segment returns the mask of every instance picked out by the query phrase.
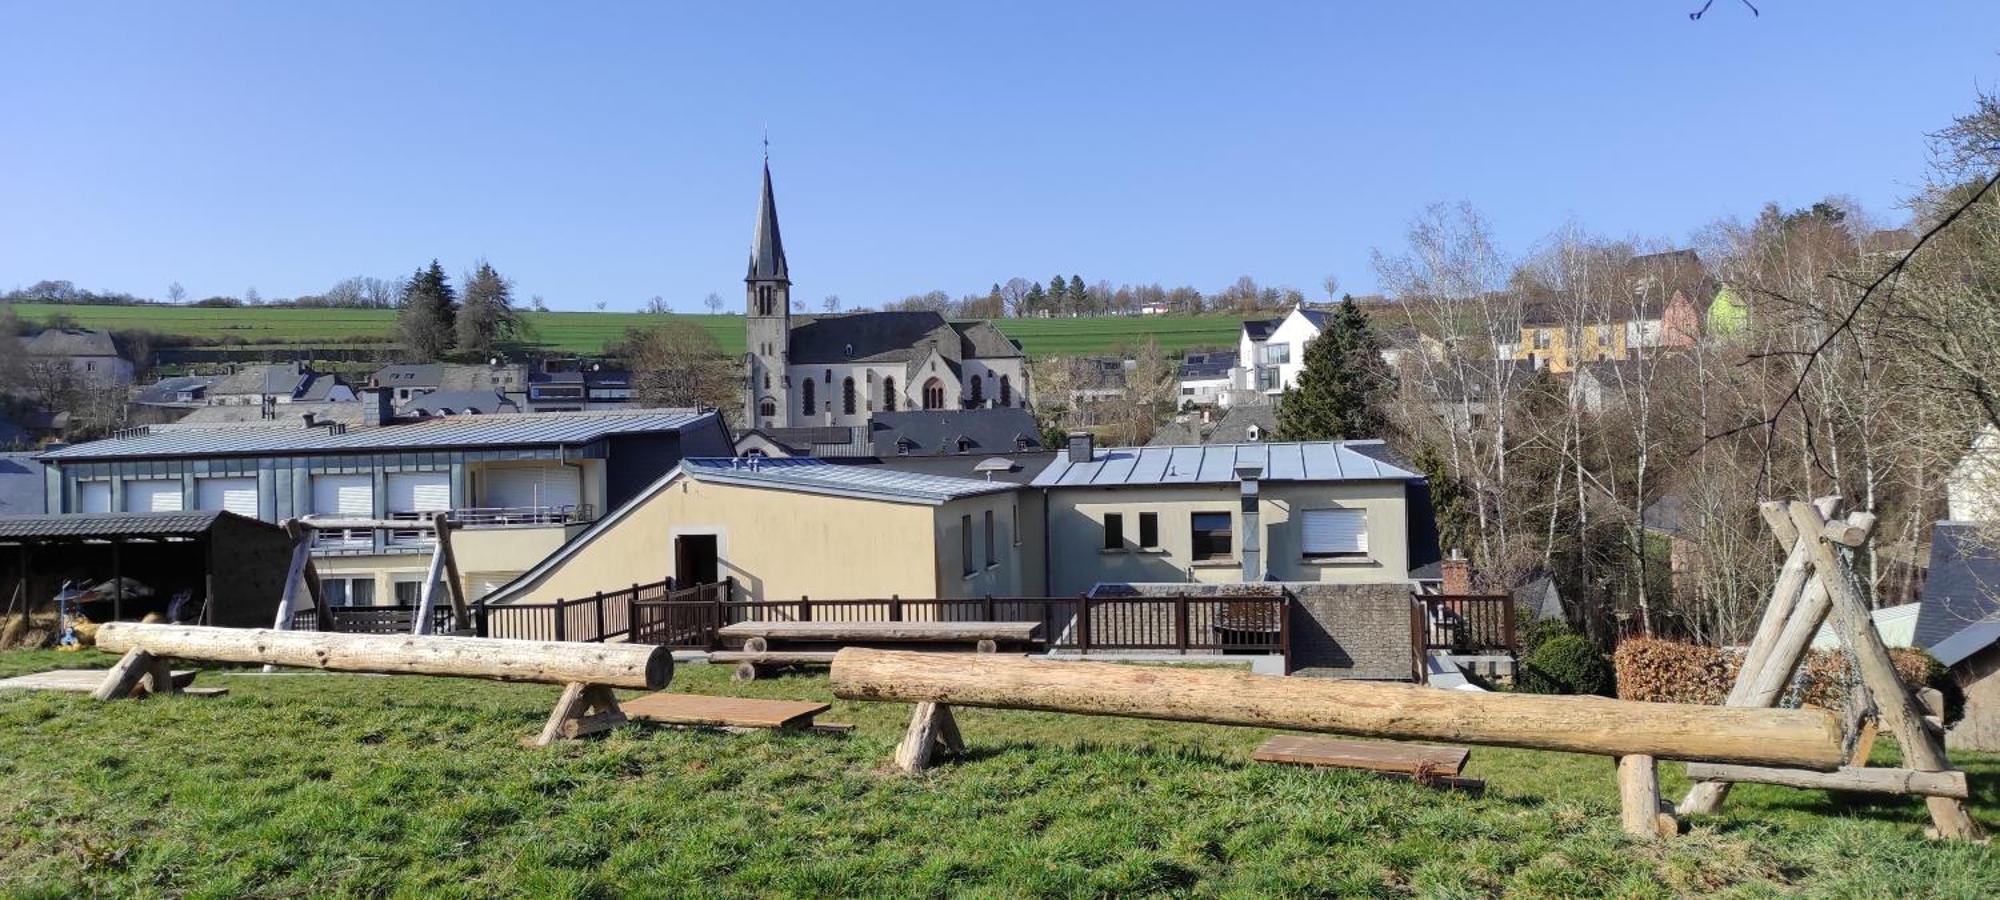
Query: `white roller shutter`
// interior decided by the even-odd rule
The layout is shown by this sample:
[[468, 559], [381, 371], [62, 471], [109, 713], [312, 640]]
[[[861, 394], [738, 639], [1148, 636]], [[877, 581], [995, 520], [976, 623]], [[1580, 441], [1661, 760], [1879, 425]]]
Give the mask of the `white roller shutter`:
[[197, 505], [200, 510], [222, 510], [251, 518], [258, 518], [258, 502], [257, 479], [253, 477], [205, 478], [197, 481]]
[[1303, 554], [1308, 557], [1323, 556], [1365, 556], [1367, 552], [1366, 510], [1352, 509], [1304, 510], [1303, 519]]
[[111, 511], [111, 485], [104, 481], [81, 482], [78, 487], [78, 513], [103, 513]]
[[542, 507], [560, 509], [574, 506], [580, 502], [580, 482], [577, 470], [565, 467], [515, 467], [488, 470], [485, 474], [485, 506], [504, 508], [531, 508]]
[[181, 480], [128, 480], [124, 486], [124, 512], [154, 512], [179, 511], [183, 509]]
[[428, 473], [392, 473], [387, 476], [387, 508], [390, 513], [404, 513], [446, 511], [451, 509], [449, 479], [448, 472]]
[[320, 475], [312, 477], [313, 511], [314, 515], [341, 516], [366, 518], [373, 517], [372, 476], [364, 474], [350, 475]]

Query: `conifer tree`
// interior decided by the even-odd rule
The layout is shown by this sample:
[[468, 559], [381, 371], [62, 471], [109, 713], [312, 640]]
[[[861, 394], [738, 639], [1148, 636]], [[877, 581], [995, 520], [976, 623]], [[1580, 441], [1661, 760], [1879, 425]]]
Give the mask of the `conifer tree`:
[[1381, 438], [1389, 426], [1385, 408], [1395, 387], [1395, 376], [1381, 355], [1382, 342], [1350, 295], [1329, 318], [1322, 333], [1307, 344], [1303, 356], [1303, 367], [1293, 387], [1281, 397], [1278, 413], [1278, 438], [1286, 441]]
[[435, 258], [428, 268], [420, 268], [403, 286], [397, 319], [397, 330], [407, 351], [419, 360], [436, 360], [451, 349], [455, 337], [457, 298], [439, 262]]
[[1048, 299], [1041, 284], [1035, 283], [1030, 288], [1026, 295], [1026, 299], [1024, 305], [1030, 314], [1038, 313], [1048, 306]]
[[1086, 287], [1080, 275], [1072, 275], [1069, 282], [1068, 295], [1069, 305], [1072, 311], [1079, 313], [1089, 313], [1091, 309]]
[[483, 259], [476, 270], [466, 277], [463, 302], [456, 315], [455, 328], [457, 349], [462, 353], [484, 356], [490, 353], [498, 342], [510, 337], [515, 333], [519, 320], [518, 313], [512, 306], [511, 284]]

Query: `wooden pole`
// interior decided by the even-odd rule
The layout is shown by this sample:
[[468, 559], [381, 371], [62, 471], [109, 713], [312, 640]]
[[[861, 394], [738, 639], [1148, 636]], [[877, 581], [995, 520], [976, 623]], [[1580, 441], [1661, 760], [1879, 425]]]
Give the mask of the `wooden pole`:
[[920, 702], [913, 705], [912, 714], [909, 726], [895, 753], [895, 765], [901, 771], [914, 774], [930, 767], [934, 754], [940, 749], [961, 753], [963, 747], [955, 721], [948, 704]]
[[354, 634], [126, 623], [107, 623], [98, 630], [99, 647], [113, 653], [138, 649], [163, 658], [278, 665], [351, 672], [440, 675], [561, 684], [577, 682], [627, 688], [662, 689], [671, 681], [672, 653], [667, 647], [621, 643], [563, 643], [464, 637]]
[[1633, 754], [1619, 757], [1617, 764], [1617, 777], [1621, 799], [1621, 825], [1626, 834], [1643, 841], [1656, 841], [1670, 835], [1671, 816], [1663, 823], [1660, 806], [1661, 802], [1655, 759], [1649, 755]]
[[[293, 551], [275, 614], [274, 630], [290, 630], [296, 609], [297, 598], [305, 587], [304, 583], [310, 564], [311, 547], [314, 537], [314, 530], [295, 519], [288, 519], [280, 525], [293, 542]], [[331, 613], [315, 600], [315, 614], [320, 628], [327, 627]], [[209, 580], [210, 595], [204, 599], [204, 612], [214, 609], [213, 579]], [[275, 666], [267, 665], [263, 668], [266, 673], [275, 671]], [[212, 618], [205, 616], [211, 623]]]
[[123, 595], [121, 541], [113, 540], [111, 545], [113, 576], [113, 621], [119, 621], [123, 619], [122, 610]]
[[1826, 773], [1764, 767], [1691, 763], [1686, 767], [1689, 778], [1708, 781], [1764, 783], [1798, 788], [1954, 798], [1962, 801], [1970, 796], [1964, 772], [1955, 770], [1937, 772], [1897, 769], [1845, 766], [1834, 772]]
[[[1939, 737], [1928, 729], [1918, 703], [1894, 669], [1893, 662], [1843, 561], [1821, 536], [1826, 522], [1810, 504], [1792, 503], [1790, 513], [1801, 534], [1815, 535], [1810, 544], [1813, 563], [1832, 601], [1835, 630], [1850, 649], [1861, 678], [1875, 698], [1882, 724], [1897, 738], [1906, 766], [1919, 771], [1944, 771], [1952, 768]], [[1926, 799], [1938, 837], [1978, 840], [1983, 832], [1959, 799], [1933, 796]]]
[[451, 540], [451, 535], [454, 529], [445, 512], [436, 512], [432, 520], [437, 542], [437, 552], [443, 559], [449, 598], [452, 605], [454, 630], [461, 632], [471, 630], [470, 615], [461, 575], [459, 570]]
[[994, 654], [933, 654], [848, 648], [835, 655], [831, 680], [835, 695], [844, 699], [937, 703], [1292, 729], [1381, 737], [1453, 741], [1620, 756], [1639, 754], [1661, 758], [1834, 769], [1843, 762], [1838, 718], [1825, 710], [1755, 710], [1575, 697], [1442, 691], [1407, 685], [1278, 677], [1210, 670], [1177, 671], [1112, 664], [1020, 659]]

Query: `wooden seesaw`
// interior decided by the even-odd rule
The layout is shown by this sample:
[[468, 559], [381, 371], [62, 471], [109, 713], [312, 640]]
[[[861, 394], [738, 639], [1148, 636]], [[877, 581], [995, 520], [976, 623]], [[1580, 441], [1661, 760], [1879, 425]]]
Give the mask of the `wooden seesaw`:
[[1756, 709], [1624, 701], [1601, 698], [1458, 692], [1407, 685], [1278, 677], [1228, 672], [1011, 658], [994, 655], [950, 655], [849, 648], [837, 653], [830, 673], [834, 694], [843, 699], [915, 703], [910, 727], [896, 754], [896, 765], [907, 773], [926, 769], [939, 748], [958, 750], [959, 736], [951, 705], [1059, 712], [1297, 730], [1383, 738], [1437, 740], [1615, 756], [1625, 832], [1641, 839], [1660, 839], [1679, 827], [1660, 800], [1655, 759], [1674, 759], [1833, 772], [1843, 762], [1840, 721], [1832, 712], [1813, 709]]
[[650, 645], [527, 641], [489, 638], [303, 632], [114, 622], [98, 628], [97, 647], [125, 654], [108, 672], [94, 696], [103, 701], [175, 691], [168, 673], [170, 660], [272, 665], [358, 673], [432, 675], [565, 685], [564, 690], [543, 730], [531, 743], [537, 746], [607, 731], [628, 721], [611, 689], [616, 688], [661, 690], [672, 680], [673, 662], [670, 649]]

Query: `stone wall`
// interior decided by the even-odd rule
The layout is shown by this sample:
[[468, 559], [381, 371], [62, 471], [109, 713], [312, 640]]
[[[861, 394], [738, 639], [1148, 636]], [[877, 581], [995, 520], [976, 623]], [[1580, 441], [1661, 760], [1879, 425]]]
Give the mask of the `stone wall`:
[[1291, 616], [1291, 664], [1295, 675], [1408, 681], [1412, 676], [1411, 593], [1405, 584], [1348, 585], [1292, 583], [1286, 585], [1298, 599]]

